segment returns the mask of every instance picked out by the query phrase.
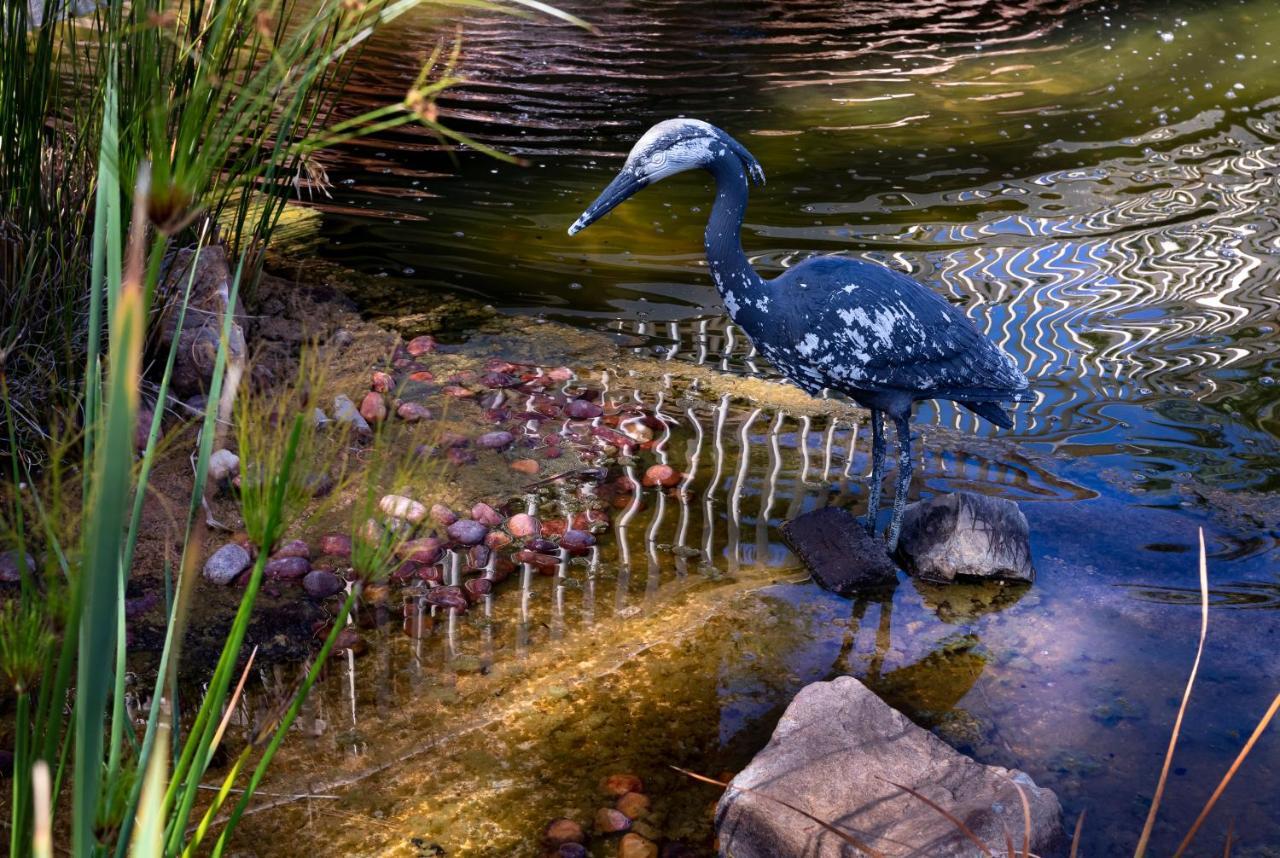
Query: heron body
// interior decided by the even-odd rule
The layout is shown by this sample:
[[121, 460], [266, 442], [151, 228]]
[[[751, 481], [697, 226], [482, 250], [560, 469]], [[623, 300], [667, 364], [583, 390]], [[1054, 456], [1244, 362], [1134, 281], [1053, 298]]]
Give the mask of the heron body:
[[885, 457], [884, 414], [896, 423], [900, 452], [893, 516], [887, 537], [891, 548], [896, 546], [912, 468], [909, 421], [915, 401], [949, 398], [1005, 429], [1013, 424], [999, 403], [1030, 400], [1028, 381], [1009, 355], [980, 333], [965, 315], [933, 291], [905, 275], [878, 265], [836, 256], [813, 257], [768, 280], [756, 273], [742, 249], [740, 235], [747, 202], [749, 178], [763, 184], [763, 170], [746, 149], [723, 131], [700, 120], [678, 119], [655, 124], [636, 144], [619, 174], [569, 230], [574, 235], [637, 191], [669, 175], [698, 167], [709, 171], [716, 181], [716, 198], [706, 227], [705, 244], [710, 272], [730, 316], [763, 355], [789, 380], [814, 396], [826, 388], [844, 394], [872, 412], [873, 462], [867, 521], [872, 530], [879, 507]]

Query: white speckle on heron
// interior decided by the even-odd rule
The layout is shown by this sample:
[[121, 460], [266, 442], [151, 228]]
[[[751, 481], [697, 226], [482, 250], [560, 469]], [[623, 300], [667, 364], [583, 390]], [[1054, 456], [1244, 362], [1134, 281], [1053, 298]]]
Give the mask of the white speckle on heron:
[[812, 354], [819, 344], [818, 337], [811, 333], [806, 335], [802, 343], [797, 346], [798, 351], [803, 355], [807, 357]]

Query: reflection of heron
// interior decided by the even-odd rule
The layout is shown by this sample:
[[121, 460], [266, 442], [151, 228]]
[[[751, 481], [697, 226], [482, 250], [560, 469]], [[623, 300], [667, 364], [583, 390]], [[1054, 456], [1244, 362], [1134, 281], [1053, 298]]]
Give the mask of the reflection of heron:
[[771, 281], [760, 278], [741, 248], [740, 232], [747, 201], [748, 177], [763, 184], [763, 169], [743, 146], [715, 126], [697, 120], [677, 119], [655, 124], [635, 145], [620, 173], [568, 230], [574, 235], [639, 190], [669, 175], [695, 168], [707, 169], [716, 179], [717, 193], [704, 238], [711, 274], [733, 321], [746, 332], [757, 349], [794, 383], [814, 395], [826, 387], [847, 395], [871, 411], [873, 435], [873, 474], [869, 493], [868, 528], [873, 530], [880, 499], [885, 453], [883, 414], [888, 414], [896, 424], [900, 448], [898, 478], [888, 542], [896, 547], [911, 471], [909, 419], [915, 401], [949, 398], [1005, 429], [1013, 424], [998, 402], [1030, 400], [1027, 380], [1008, 355], [977, 331], [965, 315], [929, 289], [903, 275], [880, 266], [841, 257], [817, 257], [793, 267]]

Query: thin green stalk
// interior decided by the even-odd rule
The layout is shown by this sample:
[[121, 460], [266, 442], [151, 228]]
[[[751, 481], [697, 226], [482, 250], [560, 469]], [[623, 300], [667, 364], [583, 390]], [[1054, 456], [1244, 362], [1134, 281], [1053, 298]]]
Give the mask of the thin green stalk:
[[344, 627], [346, 619], [362, 588], [357, 584], [347, 595], [330, 631], [303, 683], [293, 698], [292, 703], [277, 727], [245, 790], [221, 832], [213, 850], [212, 858], [221, 858], [230, 838], [261, 781], [274, 756], [300, 710], [302, 705], [319, 675], [338, 636]]

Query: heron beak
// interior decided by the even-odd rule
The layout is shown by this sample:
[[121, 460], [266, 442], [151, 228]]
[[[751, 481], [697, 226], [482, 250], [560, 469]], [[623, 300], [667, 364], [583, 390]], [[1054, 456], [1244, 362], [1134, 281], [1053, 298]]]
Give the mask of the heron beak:
[[575, 235], [606, 214], [629, 197], [645, 187], [649, 183], [624, 170], [609, 184], [599, 196], [568, 229], [569, 236]]

